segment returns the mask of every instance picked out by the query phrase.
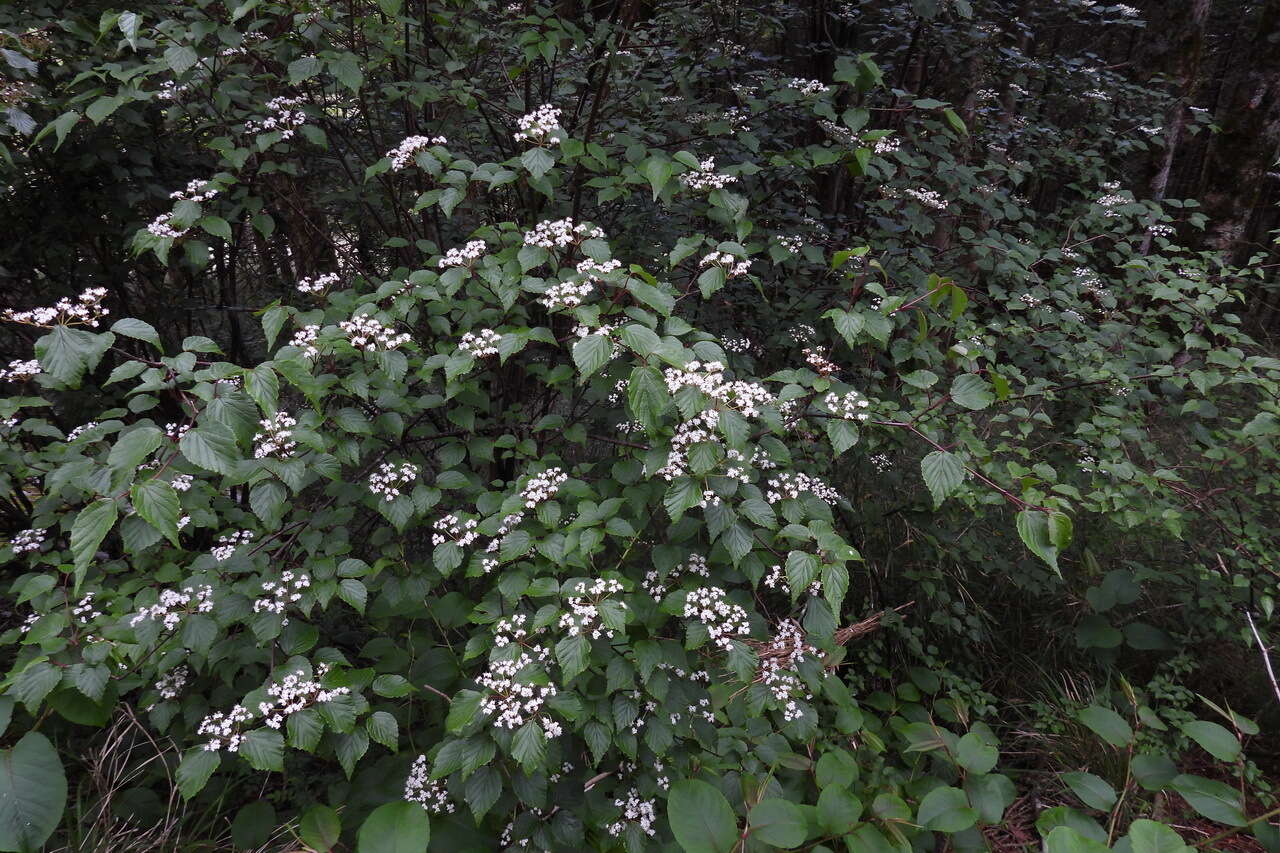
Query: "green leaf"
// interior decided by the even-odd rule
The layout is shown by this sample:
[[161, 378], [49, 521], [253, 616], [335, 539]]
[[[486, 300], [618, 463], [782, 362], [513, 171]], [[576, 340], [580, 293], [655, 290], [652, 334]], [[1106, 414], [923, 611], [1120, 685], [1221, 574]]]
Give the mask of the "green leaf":
[[231, 833], [234, 846], [238, 850], [259, 848], [267, 843], [278, 824], [275, 810], [270, 803], [264, 800], [257, 800], [240, 808], [232, 824]]
[[59, 325], [54, 327], [49, 333], [36, 341], [34, 350], [43, 370], [60, 382], [74, 387], [78, 384], [85, 371], [97, 365], [106, 347], [110, 346], [112, 336], [96, 334]]
[[988, 382], [977, 374], [966, 374], [959, 375], [953, 382], [950, 393], [953, 400], [959, 405], [971, 410], [983, 410], [996, 400]]
[[67, 783], [58, 754], [48, 739], [38, 732], [28, 732], [11, 749], [0, 751], [0, 849], [14, 851], [32, 851], [41, 848], [59, 824], [66, 803]]
[[267, 729], [255, 729], [246, 733], [241, 742], [238, 752], [255, 770], [279, 771], [283, 770], [283, 756], [284, 738], [280, 732]]
[[326, 853], [339, 843], [341, 831], [341, 824], [339, 816], [335, 810], [323, 804], [315, 804], [303, 814], [299, 827], [299, 836], [305, 845], [318, 853]]
[[1068, 785], [1080, 800], [1088, 807], [1102, 811], [1109, 811], [1116, 801], [1117, 797], [1116, 791], [1109, 783], [1097, 776], [1086, 772], [1068, 772], [1060, 774], [1059, 778]]
[[516, 731], [512, 741], [512, 755], [522, 766], [527, 772], [532, 773], [541, 768], [545, 760], [546, 754], [546, 737], [541, 725], [535, 720], [529, 720]]
[[656, 200], [669, 181], [674, 171], [674, 162], [663, 157], [651, 156], [640, 166], [640, 172], [650, 183], [652, 194], [652, 199]]
[[855, 829], [863, 809], [863, 803], [841, 785], [829, 785], [822, 790], [817, 803], [818, 820], [824, 831], [832, 835], [841, 836], [846, 835]]
[[358, 91], [363, 81], [363, 75], [359, 58], [350, 53], [345, 53], [337, 57], [328, 60], [329, 70], [342, 85], [354, 92]]
[[856, 444], [859, 438], [859, 433], [857, 427], [853, 422], [842, 419], [829, 418], [825, 420], [825, 429], [835, 455], [841, 454]]
[[555, 650], [557, 660], [561, 667], [564, 682], [568, 682], [586, 669], [590, 658], [591, 649], [590, 642], [581, 634], [565, 636], [556, 643]]
[[694, 779], [685, 779], [671, 785], [667, 801], [668, 817], [672, 832], [685, 853], [730, 853], [738, 839], [736, 819], [728, 801], [721, 792], [706, 782]]
[[788, 582], [793, 598], [803, 593], [818, 575], [820, 566], [816, 556], [803, 551], [791, 550], [788, 555], [785, 566]]
[[842, 337], [851, 350], [855, 347], [858, 338], [866, 325], [862, 315], [836, 308], [828, 310], [823, 316], [831, 320], [836, 330]]
[[1064, 826], [1059, 826], [1052, 830], [1045, 839], [1044, 853], [1102, 853], [1111, 849], [1106, 845], [1082, 835], [1072, 828]]
[[799, 806], [789, 801], [777, 798], [766, 798], [753, 807], [748, 816], [748, 825], [753, 839], [784, 849], [796, 847], [804, 842], [809, 831], [805, 814]]
[[156, 427], [143, 424], [119, 435], [108, 456], [108, 464], [115, 470], [132, 472], [164, 442], [164, 433]]
[[662, 375], [655, 367], [641, 366], [633, 369], [628, 386], [628, 406], [633, 417], [650, 432], [657, 429], [662, 411], [666, 408], [670, 398]]
[[1210, 820], [1231, 826], [1244, 826], [1247, 822], [1243, 812], [1239, 791], [1221, 782], [1183, 773], [1172, 780], [1171, 785], [1199, 813]]
[[172, 45], [164, 51], [164, 59], [175, 75], [180, 75], [195, 65], [198, 60], [198, 54], [192, 47], [183, 45]]
[[117, 25], [121, 32], [132, 49], [136, 51], [138, 46], [137, 40], [141, 17], [137, 14], [133, 12], [123, 12], [117, 21]]
[[950, 833], [955, 833], [967, 829], [977, 822], [977, 814], [969, 805], [965, 794], [962, 790], [952, 787], [943, 786], [930, 791], [920, 803], [916, 821], [926, 829]]
[[574, 361], [583, 377], [588, 377], [608, 363], [612, 356], [613, 344], [609, 338], [603, 335], [593, 334], [581, 339], [574, 344], [572, 352]]
[[1077, 718], [1085, 725], [1111, 745], [1117, 747], [1124, 747], [1133, 742], [1133, 732], [1128, 722], [1113, 710], [1098, 706], [1088, 706], [1077, 713]]
[[185, 754], [176, 771], [176, 779], [181, 796], [186, 800], [190, 800], [204, 788], [212, 774], [220, 764], [220, 752], [207, 750], [202, 747], [196, 747]]
[[553, 155], [546, 149], [538, 147], [526, 150], [521, 156], [521, 162], [535, 179], [540, 179], [554, 166], [555, 162]]
[[112, 332], [143, 341], [151, 344], [158, 349], [161, 347], [159, 335], [153, 326], [141, 320], [130, 318], [122, 318], [113, 324], [111, 328]]
[[304, 56], [289, 63], [287, 69], [290, 84], [295, 85], [312, 77], [319, 73], [322, 67], [322, 61], [317, 56]]
[[1193, 849], [1184, 843], [1181, 837], [1171, 827], [1146, 818], [1135, 820], [1129, 827], [1128, 836], [1131, 846], [1131, 853], [1190, 853]]
[[964, 483], [965, 469], [959, 457], [951, 453], [939, 450], [927, 454], [921, 461], [921, 470], [925, 483], [933, 497], [935, 509]]
[[382, 805], [373, 811], [361, 826], [357, 839], [357, 853], [426, 853], [430, 839], [430, 823], [427, 811], [420, 804], [399, 800]]
[[1065, 514], [1053, 511], [1045, 512], [1038, 510], [1023, 510], [1018, 513], [1016, 520], [1017, 530], [1022, 540], [1027, 547], [1060, 575], [1057, 559], [1062, 549], [1071, 541], [1071, 521]]
[[987, 773], [996, 765], [999, 755], [998, 748], [991, 737], [984, 732], [972, 731], [959, 738], [957, 749], [957, 763], [969, 773], [983, 774]]
[[209, 421], [186, 432], [180, 440], [179, 446], [186, 458], [199, 467], [222, 474], [230, 474], [234, 469], [239, 455], [235, 436], [228, 428], [217, 422]]
[[1235, 762], [1241, 751], [1240, 743], [1235, 735], [1222, 726], [1213, 722], [1196, 720], [1182, 724], [1181, 728], [1184, 733], [1217, 759], [1226, 762]]
[[366, 730], [371, 739], [394, 752], [398, 750], [398, 724], [396, 718], [391, 714], [385, 711], [378, 711], [370, 715], [366, 721]]
[[70, 544], [77, 576], [77, 584], [95, 557], [98, 547], [115, 524], [118, 516], [118, 511], [115, 501], [107, 497], [93, 502], [79, 512], [73, 524], [70, 536]]

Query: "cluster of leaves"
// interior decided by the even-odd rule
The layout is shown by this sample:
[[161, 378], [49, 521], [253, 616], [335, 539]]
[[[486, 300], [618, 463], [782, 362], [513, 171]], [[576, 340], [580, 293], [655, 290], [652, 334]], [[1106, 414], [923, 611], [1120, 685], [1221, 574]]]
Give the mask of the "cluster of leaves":
[[[1181, 246], [1176, 234], [1202, 226], [1190, 202], [1156, 204], [1104, 185], [1110, 152], [1055, 158], [1072, 176], [1053, 210], [1040, 214], [1016, 192], [1033, 167], [981, 147], [1013, 144], [999, 118], [891, 89], [871, 55], [839, 53], [822, 81], [793, 80], [747, 46], [786, 24], [761, 7], [720, 35], [715, 9], [676, 4], [603, 18], [479, 2], [288, 5], [253, 1], [50, 18], [60, 25], [8, 64], [50, 91], [10, 123], [33, 170], [41, 153], [159, 134], [186, 147], [173, 168], [132, 172], [128, 189], [152, 208], [130, 223], [131, 268], [169, 271], [229, 295], [248, 276], [256, 326], [228, 318], [195, 330], [130, 317], [89, 326], [77, 314], [28, 323], [40, 369], [1, 400], [5, 490], [22, 520], [7, 551], [14, 613], [0, 707], [20, 739], [3, 757], [0, 847], [35, 849], [56, 829], [67, 793], [61, 761], [126, 714], [182, 751], [150, 784], [211, 810], [272, 792], [234, 822], [237, 847], [263, 846], [282, 823], [314, 850], [520, 847], [641, 850], [672, 841], [689, 851], [768, 849], [984, 849], [1016, 798], [1024, 765], [1005, 758], [983, 655], [1017, 630], [1067, 649], [1117, 684], [1059, 714], [1098, 761], [1054, 766], [1057, 804], [1035, 820], [1049, 850], [1183, 850], [1183, 841], [1151, 811], [1156, 793], [1174, 791], [1204, 817], [1275, 844], [1274, 831], [1227, 779], [1254, 772], [1240, 746], [1258, 727], [1227, 707], [1205, 721], [1158, 685], [1136, 690], [1120, 674], [1198, 640], [1236, 639], [1272, 618], [1275, 537], [1264, 512], [1214, 499], [1218, 491], [1273, 492], [1279, 361], [1261, 353], [1230, 309], [1244, 272]], [[555, 138], [518, 139], [516, 122], [546, 103], [561, 110]], [[166, 797], [135, 795], [117, 809], [136, 824], [166, 819]], [[860, 217], [848, 220], [815, 200], [851, 191]]]

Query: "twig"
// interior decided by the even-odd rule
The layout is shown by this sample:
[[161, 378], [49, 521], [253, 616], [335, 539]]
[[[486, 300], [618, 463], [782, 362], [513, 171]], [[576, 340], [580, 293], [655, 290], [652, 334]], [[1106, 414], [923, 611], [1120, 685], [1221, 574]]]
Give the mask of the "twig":
[[1268, 650], [1261, 637], [1252, 618], [1250, 611], [1245, 610], [1244, 614], [1257, 644], [1262, 655], [1265, 668], [1271, 685], [1278, 701], [1280, 701], [1280, 684], [1277, 683], [1277, 679], [1270, 659]]

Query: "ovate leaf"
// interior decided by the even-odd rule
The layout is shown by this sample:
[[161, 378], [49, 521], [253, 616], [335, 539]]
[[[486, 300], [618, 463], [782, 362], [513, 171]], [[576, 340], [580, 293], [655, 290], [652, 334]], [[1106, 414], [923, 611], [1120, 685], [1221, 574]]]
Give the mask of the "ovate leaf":
[[66, 801], [67, 785], [62, 765], [54, 747], [44, 735], [37, 732], [28, 732], [11, 749], [0, 751], [0, 849], [16, 851], [36, 850], [41, 848], [59, 824]]

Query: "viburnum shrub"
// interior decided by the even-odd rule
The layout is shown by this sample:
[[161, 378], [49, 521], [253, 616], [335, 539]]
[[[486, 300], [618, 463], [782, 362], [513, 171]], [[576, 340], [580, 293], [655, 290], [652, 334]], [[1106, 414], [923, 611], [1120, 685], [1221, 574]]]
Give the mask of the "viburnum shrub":
[[[679, 65], [685, 94], [665, 94], [670, 69], [618, 47], [619, 21], [582, 28], [541, 8], [490, 22], [526, 35], [495, 47], [467, 10], [497, 17], [488, 4], [443, 4], [430, 19], [460, 37], [443, 46], [397, 2], [359, 5], [359, 18], [250, 2], [229, 15], [203, 3], [150, 29], [121, 14], [100, 24], [135, 65], [115, 104], [84, 108], [96, 122], [132, 109], [195, 141], [188, 173], [152, 198], [131, 237], [132, 263], [217, 279], [240, 263], [262, 278], [256, 328], [228, 320], [226, 341], [129, 318], [101, 287], [1, 318], [35, 345], [4, 372], [4, 487], [28, 522], [6, 549], [15, 617], [0, 708], [22, 731], [0, 791], [39, 790], [40, 802], [0, 803], [0, 843], [34, 849], [55, 830], [66, 796], [63, 757], [125, 717], [144, 729], [166, 761], [116, 810], [124, 821], [161, 820], [167, 792], [230, 821], [237, 847], [265, 846], [278, 825], [314, 850], [528, 849], [981, 849], [1017, 796], [1018, 762], [1000, 757], [1001, 720], [978, 668], [1000, 613], [1054, 613], [1062, 623], [1032, 632], [1092, 656], [1109, 682], [1054, 719], [1103, 760], [1049, 768], [1063, 798], [1035, 823], [1051, 850], [1183, 850], [1150, 803], [1164, 789], [1228, 828], [1248, 825], [1242, 792], [1220, 780], [1253, 773], [1240, 743], [1258, 727], [1228, 707], [1196, 705], [1156, 675], [1135, 689], [1116, 662], [1121, 650], [1166, 651], [1172, 638], [1235, 637], [1274, 606], [1265, 518], [1189, 499], [1210, 477], [1274, 488], [1277, 360], [1261, 356], [1230, 309], [1242, 273], [1170, 239], [1176, 212], [1102, 180], [1106, 157], [1074, 162], [1071, 201], [1042, 217], [1013, 205], [1029, 169], [1007, 156], [970, 163], [973, 130], [943, 101], [917, 100], [893, 128], [866, 129], [889, 95], [868, 55], [839, 55], [829, 80], [759, 76], [726, 106], [709, 93], [721, 70], [751, 71], [743, 52], [723, 45], [706, 67]], [[823, 181], [857, 181], [863, 221], [823, 224], [809, 212]], [[1133, 607], [1145, 586], [1186, 621], [1161, 625]], [[72, 102], [41, 134], [71, 145], [81, 110]], [[502, 54], [542, 81], [513, 87], [492, 53]], [[1170, 760], [1194, 744], [1202, 776]], [[685, 11], [655, 8], [651, 35]], [[359, 56], [330, 33], [366, 38]], [[1167, 548], [1194, 569], [1168, 569]], [[893, 643], [859, 645], [877, 628]]]

